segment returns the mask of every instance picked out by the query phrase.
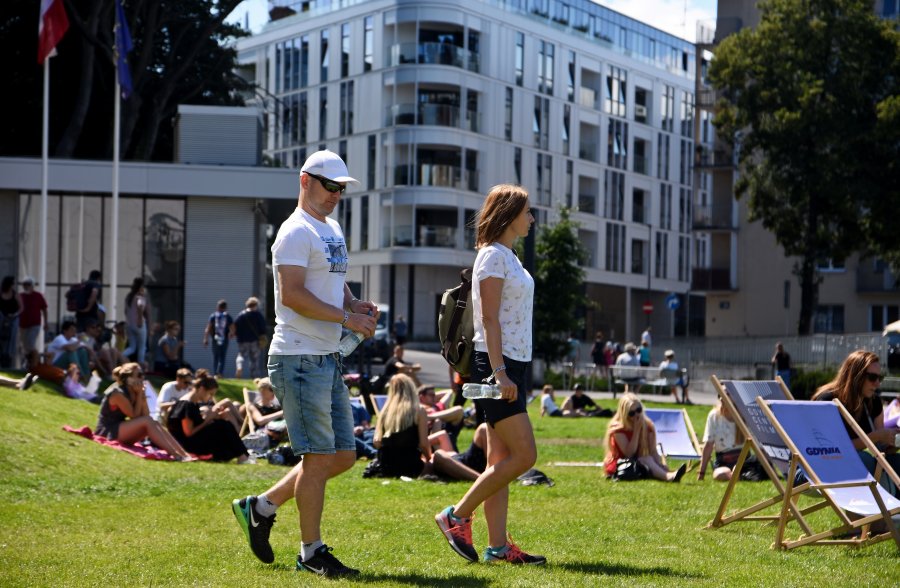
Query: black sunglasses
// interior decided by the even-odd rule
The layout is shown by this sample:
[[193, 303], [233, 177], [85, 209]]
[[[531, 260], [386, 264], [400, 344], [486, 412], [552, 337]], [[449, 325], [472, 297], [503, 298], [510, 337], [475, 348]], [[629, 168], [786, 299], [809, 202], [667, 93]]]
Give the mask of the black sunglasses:
[[628, 416], [631, 417], [635, 416], [636, 414], [640, 414], [643, 412], [643, 408], [639, 406], [639, 407], [636, 408], [632, 410], [628, 411]]
[[320, 182], [324, 189], [331, 193], [336, 193], [338, 192], [343, 193], [347, 186], [334, 181], [329, 179], [312, 173], [306, 172], [306, 174], [314, 178]]
[[885, 376], [882, 374], [877, 374], [869, 372], [865, 372], [865, 376], [868, 381], [872, 383], [883, 382]]

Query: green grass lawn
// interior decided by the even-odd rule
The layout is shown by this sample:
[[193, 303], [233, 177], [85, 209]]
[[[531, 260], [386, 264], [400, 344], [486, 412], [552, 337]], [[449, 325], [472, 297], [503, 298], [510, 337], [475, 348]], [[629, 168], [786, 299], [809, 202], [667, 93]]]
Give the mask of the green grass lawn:
[[[532, 412], [539, 449], [538, 467], [556, 481], [555, 487], [512, 487], [509, 530], [524, 549], [547, 556], [550, 564], [539, 569], [469, 564], [450, 550], [433, 521], [434, 513], [457, 500], [466, 489], [463, 483], [445, 484], [362, 479], [363, 461], [329, 485], [323, 530], [325, 539], [345, 563], [364, 571], [358, 582], [390, 586], [765, 586], [897, 586], [900, 582], [897, 548], [889, 541], [860, 551], [841, 547], [805, 547], [789, 553], [770, 550], [775, 529], [759, 523], [737, 523], [718, 530], [706, 530], [726, 487], [709, 479], [699, 483], [690, 471], [681, 484], [607, 482], [598, 468], [548, 466], [551, 461], [600, 461], [606, 419], [540, 419]], [[153, 462], [106, 448], [61, 430], [63, 424], [95, 426], [97, 406], [61, 397], [54, 387], [40, 384], [26, 392], [0, 388], [0, 586], [240, 586], [327, 585], [327, 581], [293, 569], [299, 538], [295, 505], [283, 506], [271, 538], [277, 563], [265, 566], [252, 556], [229, 509], [232, 498], [262, 491], [288, 469], [271, 465], [239, 466], [232, 464]], [[746, 505], [771, 495], [771, 483], [739, 484], [732, 504]], [[705, 423], [706, 407], [688, 408], [698, 434]], [[487, 537], [483, 519], [475, 520], [475, 546], [483, 548]], [[228, 395], [240, 394], [241, 382], [229, 381]], [[466, 431], [461, 442], [467, 445], [472, 434]], [[820, 512], [812, 520], [825, 520]]]

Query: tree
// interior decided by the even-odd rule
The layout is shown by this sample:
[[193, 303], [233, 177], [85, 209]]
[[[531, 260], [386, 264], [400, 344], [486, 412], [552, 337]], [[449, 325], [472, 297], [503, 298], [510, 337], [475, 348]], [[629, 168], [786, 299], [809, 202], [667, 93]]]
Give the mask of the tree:
[[[125, 0], [125, 12], [135, 49], [128, 55], [134, 90], [131, 97], [123, 102], [121, 146], [124, 159], [171, 161], [173, 149], [173, 120], [179, 104], [243, 105], [242, 93], [250, 86], [235, 73], [236, 51], [228, 44], [231, 39], [249, 34], [240, 27], [223, 23], [241, 0]], [[71, 25], [51, 63], [51, 153], [58, 157], [110, 158], [112, 150], [114, 62], [112, 53], [114, 10], [114, 0], [64, 0]], [[38, 8], [32, 0], [9, 0], [3, 2], [0, 20], [0, 46], [11, 58], [11, 76], [22, 99], [9, 131], [0, 140], [0, 155], [38, 155], [40, 146], [41, 72], [36, 62]]]
[[802, 289], [798, 333], [809, 334], [818, 291], [817, 261], [827, 260], [841, 261], [854, 252], [881, 253], [898, 241], [873, 242], [865, 227], [878, 224], [888, 202], [893, 202], [893, 218], [898, 210], [897, 162], [900, 128], [896, 123], [900, 52], [894, 25], [875, 16], [868, 0], [768, 0], [759, 4], [762, 19], [756, 30], [745, 29], [725, 39], [717, 48], [708, 73], [713, 86], [723, 94], [714, 122], [719, 134], [737, 148], [740, 176], [735, 185], [736, 197], [748, 196], [749, 215], [773, 233], [787, 255], [800, 258], [795, 268]]
[[535, 246], [536, 258], [534, 316], [534, 337], [536, 354], [548, 362], [557, 361], [566, 354], [568, 334], [582, 328], [577, 312], [589, 302], [583, 292], [584, 272], [580, 266], [586, 262], [587, 254], [577, 235], [577, 223], [569, 219], [569, 210], [563, 207], [559, 212], [559, 220], [555, 225], [539, 227]]

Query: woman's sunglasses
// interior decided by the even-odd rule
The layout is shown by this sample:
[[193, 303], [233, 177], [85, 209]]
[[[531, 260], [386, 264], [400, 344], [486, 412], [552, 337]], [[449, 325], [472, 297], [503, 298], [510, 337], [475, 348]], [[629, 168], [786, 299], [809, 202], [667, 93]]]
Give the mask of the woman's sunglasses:
[[866, 372], [865, 376], [868, 381], [872, 383], [878, 383], [883, 382], [885, 376], [882, 374], [877, 374], [869, 372]]
[[342, 185], [334, 181], [312, 173], [306, 172], [306, 174], [314, 178], [320, 182], [324, 189], [331, 193], [336, 193], [338, 192], [342, 193], [346, 189], [346, 185]]
[[628, 416], [631, 417], [635, 416], [637, 414], [641, 414], [643, 410], [644, 409], [640, 406], [636, 408], [629, 411], [628, 412]]

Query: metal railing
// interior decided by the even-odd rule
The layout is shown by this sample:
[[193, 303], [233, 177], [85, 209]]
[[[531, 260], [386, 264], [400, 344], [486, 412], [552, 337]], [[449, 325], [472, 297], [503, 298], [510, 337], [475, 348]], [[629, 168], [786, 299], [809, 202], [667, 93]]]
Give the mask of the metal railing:
[[464, 69], [478, 73], [480, 69], [480, 57], [477, 53], [449, 43], [438, 43], [428, 42], [424, 43], [406, 42], [392, 45], [390, 52], [390, 67], [413, 63], [426, 64], [447, 65]]

